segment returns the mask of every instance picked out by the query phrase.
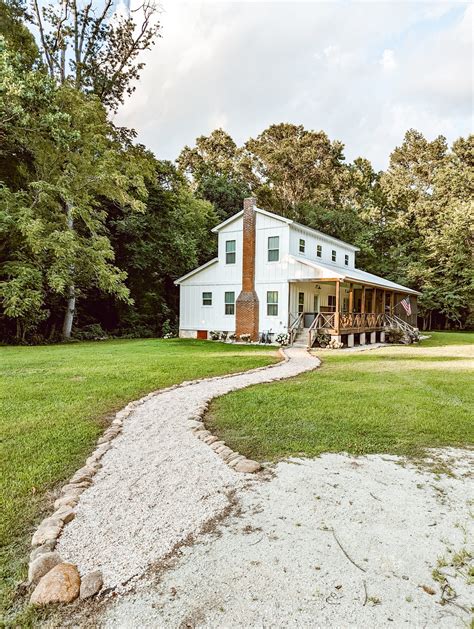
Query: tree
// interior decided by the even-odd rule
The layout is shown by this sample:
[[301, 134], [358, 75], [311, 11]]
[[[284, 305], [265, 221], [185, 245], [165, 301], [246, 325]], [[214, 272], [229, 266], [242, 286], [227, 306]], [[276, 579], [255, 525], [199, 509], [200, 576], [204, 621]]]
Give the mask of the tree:
[[[114, 253], [104, 227], [107, 215], [102, 200], [108, 200], [120, 206], [143, 212], [146, 193], [144, 178], [150, 170], [150, 159], [141, 149], [123, 144], [117, 130], [107, 122], [107, 112], [96, 96], [82, 94], [67, 84], [60, 86], [40, 72], [26, 71], [0, 42], [0, 141], [11, 148], [15, 147], [28, 155], [27, 168], [22, 169], [16, 187], [5, 185], [0, 189], [0, 229], [8, 234], [8, 244], [2, 252], [2, 273], [1, 294], [4, 315], [17, 320], [23, 336], [34, 314], [38, 322], [49, 316], [48, 304], [53, 296], [59, 296], [67, 302], [63, 325], [63, 336], [67, 338], [71, 334], [76, 298], [91, 285], [122, 300], [129, 301], [129, 292], [124, 283], [125, 273], [113, 265]], [[22, 298], [26, 290], [29, 299]]]
[[133, 82], [137, 80], [144, 63], [139, 60], [141, 52], [149, 49], [160, 35], [160, 24], [157, 20], [157, 8], [152, 0], [147, 0], [133, 13], [116, 10], [115, 0], [104, 0], [102, 9], [98, 11], [95, 0], [87, 0], [80, 6], [78, 0], [60, 0], [56, 3], [41, 5], [39, 0], [31, 0], [32, 23], [38, 28], [43, 59], [50, 76], [61, 84], [71, 82], [76, 89], [97, 95], [103, 104], [115, 111], [123, 101], [126, 94], [130, 95], [134, 90]]
[[231, 136], [221, 129], [216, 129], [208, 136], [199, 136], [194, 147], [185, 146], [177, 161], [180, 172], [187, 176], [197, 196], [213, 203], [220, 220], [224, 220], [241, 209], [244, 198], [248, 197], [251, 193], [249, 185], [245, 180], [240, 168], [242, 155], [242, 151], [237, 146]]
[[23, 4], [20, 0], [0, 0], [0, 33], [3, 37], [10, 50], [21, 54], [23, 63], [28, 67], [32, 67], [34, 63], [39, 57], [39, 51], [32, 33], [28, 29], [23, 22], [25, 18], [25, 12]]
[[302, 125], [286, 124], [285, 123], [270, 126], [255, 139], [250, 139], [245, 145], [245, 154], [242, 167], [248, 181], [262, 206], [292, 219], [301, 221], [305, 219], [304, 207], [337, 207], [338, 198], [346, 176], [343, 164], [343, 146], [339, 141], [331, 142], [325, 133], [306, 130]]
[[118, 208], [111, 214], [108, 224], [118, 264], [128, 275], [127, 283], [134, 303], [115, 304], [119, 312], [115, 318], [121, 331], [136, 333], [137, 329], [146, 334], [161, 333], [166, 320], [176, 323], [179, 290], [174, 286], [174, 280], [209, 259], [214, 252], [215, 242], [209, 231], [219, 220], [211, 204], [194, 197], [185, 179], [170, 162], [156, 161], [153, 181], [148, 184], [149, 191], [145, 213], [137, 213], [125, 208]]

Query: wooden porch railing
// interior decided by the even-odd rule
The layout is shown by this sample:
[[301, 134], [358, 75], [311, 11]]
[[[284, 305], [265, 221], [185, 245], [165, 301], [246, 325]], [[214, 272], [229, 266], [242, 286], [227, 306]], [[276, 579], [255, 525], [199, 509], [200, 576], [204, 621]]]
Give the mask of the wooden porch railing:
[[292, 345], [296, 336], [303, 326], [304, 313], [300, 313], [297, 317], [291, 313], [290, 314], [289, 337], [289, 344]]
[[[309, 346], [312, 347], [316, 336], [319, 333], [329, 332], [339, 334], [347, 332], [365, 331], [379, 329], [389, 325], [385, 313], [347, 313], [343, 312], [339, 313], [318, 313], [309, 329]], [[339, 326], [337, 326], [337, 320], [339, 320]]]

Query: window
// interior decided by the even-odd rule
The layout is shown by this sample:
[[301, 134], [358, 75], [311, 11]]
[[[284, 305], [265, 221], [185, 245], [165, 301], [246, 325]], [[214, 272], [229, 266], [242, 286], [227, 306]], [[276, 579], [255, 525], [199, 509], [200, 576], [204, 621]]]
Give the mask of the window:
[[336, 262], [336, 250], [332, 250], [332, 261], [335, 262]]
[[268, 261], [272, 262], [279, 260], [279, 236], [268, 237]]
[[226, 253], [226, 264], [234, 264], [236, 261], [236, 241], [234, 240], [228, 240], [230, 241], [226, 241], [225, 249]]
[[305, 240], [303, 239], [299, 239], [299, 252], [301, 253], [305, 253]]
[[267, 291], [267, 316], [278, 316], [278, 291]]
[[348, 266], [349, 264], [349, 255], [347, 254], [345, 254], [345, 265]]
[[235, 313], [235, 292], [225, 292], [225, 314], [228, 315], [234, 315]]
[[304, 311], [304, 299], [305, 297], [304, 292], [299, 292], [298, 295], [298, 314], [302, 314]]
[[212, 306], [212, 292], [203, 292], [202, 295], [202, 305], [205, 306]]
[[317, 249], [316, 254], [318, 258], [321, 258], [322, 256], [322, 247], [321, 245], [317, 245]]
[[328, 298], [328, 307], [329, 307], [331, 312], [335, 312], [336, 306], [336, 296], [334, 295], [329, 295]]

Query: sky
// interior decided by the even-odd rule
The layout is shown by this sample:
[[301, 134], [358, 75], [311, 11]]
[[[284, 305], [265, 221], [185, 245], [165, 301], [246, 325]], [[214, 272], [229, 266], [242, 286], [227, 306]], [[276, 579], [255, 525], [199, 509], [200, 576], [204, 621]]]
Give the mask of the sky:
[[176, 159], [184, 145], [193, 145], [196, 137], [208, 134], [217, 127], [224, 128], [240, 146], [250, 137], [255, 137], [271, 124], [283, 122], [302, 124], [309, 129], [325, 131], [331, 139], [343, 141], [348, 162], [359, 156], [369, 158], [377, 169], [386, 168], [391, 151], [402, 142], [405, 131], [416, 128], [430, 139], [442, 134], [450, 141], [473, 132], [473, 7], [472, 3], [443, 1], [361, 2], [342, 0], [295, 2], [249, 2], [161, 0], [162, 39], [143, 58], [146, 64], [135, 92], [118, 114], [117, 122], [135, 128], [139, 139], [161, 159]]

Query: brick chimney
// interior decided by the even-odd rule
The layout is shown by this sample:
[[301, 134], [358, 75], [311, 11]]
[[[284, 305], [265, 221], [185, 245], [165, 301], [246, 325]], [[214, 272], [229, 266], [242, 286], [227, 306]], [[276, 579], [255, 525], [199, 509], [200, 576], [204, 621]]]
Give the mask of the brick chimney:
[[236, 333], [237, 337], [243, 334], [249, 334], [252, 340], [258, 341], [259, 335], [259, 301], [255, 289], [255, 258], [256, 236], [256, 216], [255, 209], [256, 199], [252, 197], [244, 199], [243, 205], [243, 241], [242, 264], [242, 289], [236, 301]]

